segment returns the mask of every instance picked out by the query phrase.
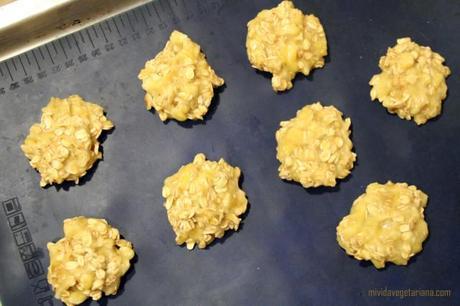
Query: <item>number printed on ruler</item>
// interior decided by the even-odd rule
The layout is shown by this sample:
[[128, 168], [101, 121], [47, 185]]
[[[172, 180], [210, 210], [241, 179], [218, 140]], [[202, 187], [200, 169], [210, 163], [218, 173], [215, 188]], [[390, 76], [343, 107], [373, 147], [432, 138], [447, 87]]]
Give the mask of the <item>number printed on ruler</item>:
[[[161, 0], [152, 2], [99, 23], [29, 51], [0, 63], [0, 96], [8, 92], [13, 92], [24, 86], [45, 79], [50, 76], [86, 63], [92, 59], [104, 56], [114, 50], [148, 37], [152, 36], [159, 31], [163, 31], [176, 25], [219, 10], [224, 0], [192, 0], [177, 0], [165, 1]], [[186, 13], [179, 19], [176, 15], [176, 9]]]

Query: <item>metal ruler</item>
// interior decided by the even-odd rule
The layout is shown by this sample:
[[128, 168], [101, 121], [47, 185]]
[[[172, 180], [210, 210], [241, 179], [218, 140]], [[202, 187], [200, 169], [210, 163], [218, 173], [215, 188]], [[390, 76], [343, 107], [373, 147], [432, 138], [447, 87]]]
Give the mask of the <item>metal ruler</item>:
[[[170, 31], [182, 22], [189, 21], [217, 10], [222, 6], [223, 0], [172, 0], [170, 1], [155, 1], [119, 15], [49, 43], [0, 63], [0, 97], [9, 92], [13, 92], [32, 83], [39, 82], [44, 79], [80, 65], [87, 65], [92, 59], [105, 56], [115, 50], [144, 39], [151, 39], [158, 31]], [[179, 10], [186, 13], [177, 14]]]

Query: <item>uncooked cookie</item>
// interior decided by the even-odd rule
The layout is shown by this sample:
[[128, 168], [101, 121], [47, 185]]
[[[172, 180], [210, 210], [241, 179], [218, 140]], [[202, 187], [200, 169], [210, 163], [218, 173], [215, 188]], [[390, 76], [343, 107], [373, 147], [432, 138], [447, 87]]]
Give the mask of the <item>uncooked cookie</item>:
[[216, 238], [221, 238], [226, 230], [237, 230], [241, 220], [239, 216], [245, 212], [247, 207], [247, 200], [245, 194], [238, 186], [239, 177], [241, 173], [239, 167], [233, 167], [221, 159], [217, 162], [213, 161], [207, 161], [205, 155], [201, 153], [195, 156], [193, 162], [181, 167], [179, 171], [165, 180], [162, 195], [166, 200], [164, 204], [167, 211], [168, 219], [176, 235], [176, 243], [181, 246], [184, 242], [190, 251], [197, 244], [199, 248], [204, 248]]
[[147, 110], [154, 108], [162, 121], [172, 118], [180, 121], [184, 121], [188, 119], [195, 120], [202, 120], [204, 116], [207, 112], [214, 94], [214, 88], [224, 84], [224, 80], [217, 75], [207, 62], [204, 55], [200, 50], [200, 46], [194, 42], [186, 35], [177, 31], [173, 31], [164, 49], [152, 60], [147, 61], [144, 68], [140, 71], [139, 78], [142, 82], [142, 87], [146, 92], [145, 99], [145, 103]]
[[99, 143], [98, 138], [103, 130], [113, 129], [113, 123], [106, 118], [102, 107], [94, 103], [86, 102], [77, 94], [64, 99], [51, 97], [49, 104], [42, 109], [41, 122], [33, 125], [21, 148], [29, 160], [32, 167], [38, 170], [41, 175], [40, 187], [55, 183], [59, 184], [65, 181], [74, 181], [78, 184], [80, 177], [84, 176], [97, 160], [102, 158], [102, 154], [99, 150]]
[[424, 219], [424, 209], [427, 203], [428, 196], [414, 186], [410, 186], [406, 183], [394, 183], [390, 181], [385, 184], [373, 183], [367, 186], [366, 192], [355, 200], [349, 215], [345, 216], [337, 228], [337, 240], [340, 246], [345, 249], [346, 253], [360, 260], [370, 260], [376, 268], [383, 268], [386, 262], [392, 262], [398, 265], [406, 265], [410, 258], [422, 250], [422, 244], [428, 234], [428, 226]]
[[135, 256], [131, 243], [120, 238], [119, 231], [109, 225], [105, 219], [88, 218], [80, 216], [64, 220], [64, 237], [55, 243], [48, 243], [47, 247], [49, 251], [50, 263], [48, 270], [48, 282], [52, 285], [56, 298], [60, 299], [68, 306], [80, 304], [90, 297], [94, 300], [99, 300], [103, 294], [108, 295], [115, 295], [119, 287], [121, 278], [128, 270], [130, 266], [130, 260]]
[[277, 148], [277, 158], [280, 162], [279, 171], [279, 176], [283, 179], [296, 181], [302, 184], [305, 188], [322, 186], [336, 186], [336, 178], [343, 179], [350, 173], [357, 155], [352, 152], [353, 145], [350, 139], [350, 128], [351, 122], [350, 118], [342, 119], [342, 113], [333, 106], [323, 107], [320, 102], [305, 106], [299, 110], [295, 118], [280, 123], [280, 129], [276, 132]]
[[450, 73], [450, 69], [443, 65], [444, 59], [441, 55], [433, 51], [428, 47], [423, 47], [418, 45], [409, 38], [402, 38], [397, 40], [397, 44], [393, 48], [389, 48], [386, 55], [380, 58], [379, 65], [382, 71], [381, 73], [373, 76], [369, 83], [372, 87], [370, 94], [373, 100], [378, 99], [390, 113], [395, 113], [402, 119], [408, 120], [412, 119], [419, 125], [423, 124], [428, 120], [439, 115], [442, 107], [442, 100], [446, 98], [447, 91], [446, 78]]
[[248, 31], [246, 43], [246, 47], [249, 60], [253, 67], [260, 70], [272, 73], [272, 86], [275, 91], [283, 91], [292, 88], [292, 80], [299, 71], [307, 76], [313, 68], [320, 68], [324, 66], [324, 58], [327, 54], [327, 43], [325, 33], [319, 19], [313, 15], [305, 15], [298, 9], [296, 9], [291, 1], [283, 1], [275, 8], [259, 12], [257, 16], [248, 23]]

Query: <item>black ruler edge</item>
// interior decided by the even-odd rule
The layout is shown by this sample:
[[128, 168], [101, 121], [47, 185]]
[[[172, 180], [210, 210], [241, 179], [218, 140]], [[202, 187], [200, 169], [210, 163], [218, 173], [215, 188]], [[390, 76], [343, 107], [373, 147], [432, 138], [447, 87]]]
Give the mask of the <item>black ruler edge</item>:
[[[9, 92], [13, 92], [32, 83], [38, 82], [49, 77], [87, 63], [93, 59], [101, 57], [113, 51], [142, 39], [148, 39], [158, 32], [171, 31], [182, 22], [197, 19], [213, 11], [218, 11], [225, 0], [169, 0], [154, 1], [100, 22], [76, 32], [63, 37], [6, 60], [0, 63], [0, 97]], [[181, 9], [185, 12], [182, 17], [178, 17], [176, 10]]]

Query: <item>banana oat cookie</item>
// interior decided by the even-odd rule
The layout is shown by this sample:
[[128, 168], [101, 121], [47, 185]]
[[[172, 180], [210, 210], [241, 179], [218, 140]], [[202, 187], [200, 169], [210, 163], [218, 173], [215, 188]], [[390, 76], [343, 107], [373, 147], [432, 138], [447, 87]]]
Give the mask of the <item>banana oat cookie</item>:
[[283, 179], [296, 181], [302, 184], [305, 188], [322, 186], [336, 186], [336, 178], [343, 179], [350, 173], [357, 155], [352, 151], [353, 145], [349, 137], [351, 122], [350, 118], [342, 119], [342, 113], [333, 106], [322, 106], [320, 102], [305, 106], [299, 110], [295, 118], [280, 123], [280, 129], [276, 132], [277, 148], [277, 158], [280, 162], [279, 171], [279, 176]]
[[385, 184], [373, 183], [367, 186], [366, 192], [355, 200], [351, 209], [350, 214], [344, 217], [337, 227], [337, 240], [340, 246], [345, 249], [346, 253], [360, 260], [370, 260], [378, 270], [384, 267], [386, 262], [392, 262], [398, 265], [406, 265], [411, 257], [422, 250], [422, 244], [428, 234], [428, 226], [424, 219], [424, 209], [427, 203], [428, 196], [414, 186], [410, 186], [406, 183], [394, 183], [390, 181]]
[[207, 112], [214, 94], [214, 88], [224, 84], [224, 80], [217, 75], [207, 62], [204, 54], [200, 50], [200, 46], [194, 42], [186, 35], [177, 31], [173, 31], [164, 49], [153, 59], [146, 62], [145, 67], [139, 72], [139, 78], [142, 82], [142, 87], [146, 91], [145, 100], [146, 109], [150, 110], [153, 107], [158, 113], [161, 120], [164, 121], [170, 118], [180, 121], [191, 120], [202, 120], [204, 116]]
[[373, 76], [369, 83], [372, 87], [370, 94], [373, 100], [378, 99], [387, 110], [391, 113], [395, 113], [402, 119], [408, 120], [412, 119], [419, 125], [424, 124], [428, 120], [441, 114], [442, 102], [446, 97], [447, 91], [446, 78], [450, 73], [450, 69], [443, 65], [444, 59], [441, 55], [431, 50], [431, 48], [418, 45], [409, 38], [402, 38], [397, 40], [396, 46], [389, 48], [386, 55], [380, 58], [379, 65], [382, 71], [381, 73]]
[[253, 67], [260, 70], [272, 73], [272, 86], [275, 91], [283, 91], [292, 88], [292, 80], [299, 71], [307, 76], [313, 68], [320, 68], [324, 66], [324, 58], [327, 54], [327, 44], [325, 32], [318, 18], [313, 15], [305, 15], [298, 9], [296, 9], [291, 1], [282, 1], [277, 7], [259, 12], [257, 16], [248, 23], [248, 30], [246, 43], [246, 47], [249, 60]]
[[80, 216], [64, 220], [64, 237], [55, 243], [47, 243], [50, 259], [50, 265], [48, 269], [48, 281], [51, 285], [57, 298], [63, 301], [67, 306], [78, 305], [90, 297], [94, 300], [99, 300], [103, 294], [108, 295], [115, 295], [119, 287], [121, 277], [130, 269], [130, 261], [134, 256], [134, 252], [130, 242], [120, 238], [119, 231], [108, 224], [106, 220], [102, 219], [88, 218]]
[[113, 127], [113, 123], [105, 117], [103, 108], [97, 104], [86, 102], [77, 94], [64, 99], [52, 98], [47, 106], [42, 109], [41, 122], [35, 124], [30, 128], [30, 132], [21, 146], [22, 151], [30, 161], [30, 165], [41, 174], [40, 187], [55, 183], [60, 184], [64, 181], [74, 181], [78, 184], [80, 177], [84, 176], [97, 160], [102, 158], [102, 154], [99, 150], [99, 143], [98, 138], [103, 130], [109, 130]]
[[197, 244], [199, 248], [204, 248], [216, 238], [221, 238], [227, 230], [237, 230], [241, 220], [240, 216], [247, 210], [247, 200], [244, 192], [239, 188], [238, 183], [241, 171], [238, 167], [233, 167], [221, 159], [217, 162], [213, 161], [207, 161], [205, 155], [201, 153], [196, 155], [192, 163], [183, 166], [173, 175], [165, 179], [162, 195], [165, 199], [164, 205], [167, 211], [168, 219], [176, 235], [176, 243], [181, 246], [184, 242], [190, 251]]

